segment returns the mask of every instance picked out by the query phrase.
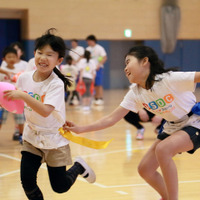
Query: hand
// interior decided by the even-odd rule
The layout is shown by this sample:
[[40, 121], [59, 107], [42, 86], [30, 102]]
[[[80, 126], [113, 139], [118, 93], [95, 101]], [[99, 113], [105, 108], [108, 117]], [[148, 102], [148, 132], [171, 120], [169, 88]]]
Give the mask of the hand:
[[97, 72], [100, 68], [102, 66], [99, 64], [97, 64], [96, 69]]
[[77, 134], [81, 133], [80, 128], [80, 127], [76, 125], [72, 122], [66, 121], [64, 125], [63, 126], [63, 130], [67, 131], [71, 131], [77, 133]]
[[6, 72], [6, 74], [9, 80], [12, 80], [12, 78], [14, 75], [14, 73], [12, 72]]
[[22, 99], [22, 96], [24, 92], [23, 92], [19, 90], [7, 90], [5, 91], [4, 92], [4, 98], [8, 99], [6, 100], [11, 100]]

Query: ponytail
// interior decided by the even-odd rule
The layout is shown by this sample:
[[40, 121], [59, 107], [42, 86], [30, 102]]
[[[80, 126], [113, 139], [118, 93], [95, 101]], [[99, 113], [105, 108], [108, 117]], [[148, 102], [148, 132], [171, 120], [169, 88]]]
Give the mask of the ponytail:
[[64, 83], [65, 88], [64, 86], [65, 89], [65, 91], [68, 85], [68, 87], [72, 85], [72, 84], [69, 78], [68, 77], [63, 75], [57, 67], [56, 66], [53, 70], [55, 74], [56, 72], [56, 74]]
[[85, 50], [84, 54], [84, 58], [86, 58], [87, 62], [88, 64], [91, 57], [91, 55], [90, 51]]

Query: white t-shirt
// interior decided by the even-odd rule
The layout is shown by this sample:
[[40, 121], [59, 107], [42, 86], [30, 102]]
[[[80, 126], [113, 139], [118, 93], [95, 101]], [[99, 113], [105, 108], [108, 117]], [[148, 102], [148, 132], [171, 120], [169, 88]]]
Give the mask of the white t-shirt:
[[[20, 62], [14, 64], [14, 66], [18, 71], [19, 72], [24, 72], [26, 69], [28, 65], [28, 63], [26, 61], [22, 60], [18, 61]], [[1, 64], [1, 68], [4, 69], [8, 68], [7, 67], [7, 64], [4, 60]]]
[[[91, 52], [91, 57], [95, 60], [96, 64], [97, 65], [102, 59], [104, 57], [107, 55], [105, 50], [101, 45], [97, 44], [93, 47], [91, 46], [89, 46], [85, 49]], [[101, 67], [103, 68], [103, 64]]]
[[154, 83], [152, 89], [147, 90], [140, 87], [136, 84], [131, 86], [131, 88], [124, 98], [120, 105], [125, 108], [133, 111], [134, 112], [138, 112], [141, 108], [145, 108], [151, 112], [155, 114], [160, 116], [168, 121], [175, 121], [182, 118], [182, 117], [190, 112], [196, 101], [196, 97], [193, 93], [195, 89], [194, 76], [196, 72], [172, 72], [168, 73], [161, 74], [156, 76], [156, 80], [162, 79], [159, 81]]
[[47, 79], [41, 82], [35, 82], [33, 79], [33, 75], [35, 71], [28, 72], [24, 72], [19, 78], [17, 82], [18, 88], [27, 93], [34, 98], [44, 103], [45, 104], [52, 105], [55, 109], [48, 117], [44, 117], [40, 115], [33, 110], [25, 104], [25, 110], [24, 110], [26, 121], [23, 134], [23, 139], [30, 143], [34, 146], [38, 148], [47, 149], [51, 149], [58, 148], [62, 146], [66, 145], [70, 142], [59, 134], [58, 130], [65, 122], [65, 113], [64, 90], [64, 85], [61, 79], [59, 79], [57, 75], [53, 72]]
[[96, 64], [94, 60], [92, 59], [89, 60], [89, 64], [85, 58], [83, 58], [79, 61], [78, 66], [78, 68], [81, 70], [83, 70], [83, 78], [86, 78], [93, 79], [93, 78], [96, 73]]
[[[151, 112], [163, 118], [168, 122], [164, 126], [164, 132], [171, 134], [185, 126], [193, 126], [200, 129], [200, 116], [194, 114], [190, 117], [187, 116], [196, 102], [196, 98], [193, 93], [195, 89], [196, 84], [194, 82], [195, 72], [169, 72], [171, 73], [166, 73], [156, 76], [156, 80], [161, 80], [154, 83], [152, 89], [147, 90], [140, 87], [136, 84], [132, 85], [131, 88], [124, 98], [120, 105], [126, 109], [131, 110], [134, 112], [138, 112], [141, 108], [145, 108]], [[169, 123], [174, 120], [177, 123]]]
[[[84, 48], [82, 46], [78, 46], [75, 48], [70, 49], [73, 51], [69, 51], [69, 55], [71, 56], [73, 60], [77, 61], [80, 57], [81, 56], [85, 55], [84, 54]], [[75, 52], [77, 53], [74, 53]]]
[[76, 68], [78, 67], [74, 65], [70, 65], [66, 64], [67, 65], [62, 65], [60, 66], [60, 70], [62, 73], [63, 74], [67, 76], [71, 76], [73, 81], [75, 81], [79, 72], [78, 68]]
[[[15, 75], [21, 72], [20, 68], [17, 68], [14, 64], [14, 69], [11, 69], [7, 68], [7, 63], [6, 66], [3, 66], [2, 69], [8, 72], [12, 72], [14, 75], [11, 76], [11, 79], [13, 79]], [[15, 82], [14, 82], [9, 79], [8, 78], [5, 74], [0, 73], [0, 81], [4, 82], [8, 82], [14, 85], [15, 85]]]

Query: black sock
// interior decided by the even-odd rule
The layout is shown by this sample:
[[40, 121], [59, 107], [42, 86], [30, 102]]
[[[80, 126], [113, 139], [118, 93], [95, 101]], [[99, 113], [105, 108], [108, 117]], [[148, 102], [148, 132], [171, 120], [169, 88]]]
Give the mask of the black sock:
[[27, 196], [29, 200], [44, 200], [43, 196], [39, 188], [38, 187], [36, 188], [32, 191], [29, 192], [25, 191], [26, 195]]
[[68, 170], [67, 171], [67, 175], [70, 176], [72, 181], [74, 182], [79, 174], [83, 174], [85, 170], [82, 166], [83, 165], [81, 165], [77, 162], [75, 162], [73, 166]]

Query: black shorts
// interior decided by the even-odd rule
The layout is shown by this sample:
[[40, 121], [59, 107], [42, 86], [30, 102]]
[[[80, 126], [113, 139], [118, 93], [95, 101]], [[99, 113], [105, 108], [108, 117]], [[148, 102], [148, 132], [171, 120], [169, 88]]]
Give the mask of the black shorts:
[[[190, 126], [188, 126], [181, 129], [182, 130], [189, 134], [191, 140], [192, 140], [194, 146], [192, 150], [188, 151], [187, 152], [191, 154], [193, 154], [200, 146], [200, 129]], [[160, 133], [159, 133], [157, 137], [158, 139], [163, 140], [169, 136], [170, 136], [170, 135], [164, 132]]]

